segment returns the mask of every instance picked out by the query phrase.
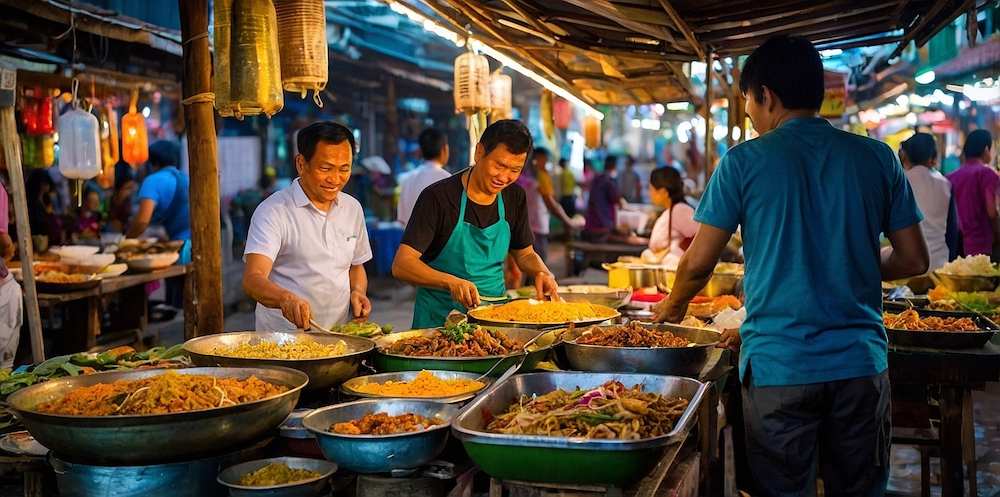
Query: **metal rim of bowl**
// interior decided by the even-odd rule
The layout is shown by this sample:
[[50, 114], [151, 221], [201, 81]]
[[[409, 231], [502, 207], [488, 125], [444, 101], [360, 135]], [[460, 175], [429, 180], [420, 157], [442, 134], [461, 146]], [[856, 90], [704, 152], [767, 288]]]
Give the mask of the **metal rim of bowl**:
[[[363, 350], [355, 351], [340, 355], [325, 357], [314, 358], [292, 359], [257, 357], [234, 357], [209, 353], [193, 350], [187, 347], [188, 344], [200, 341], [208, 341], [217, 337], [213, 335], [208, 335], [188, 340], [182, 344], [182, 349], [186, 352], [207, 357], [229, 359], [239, 359], [253, 361], [277, 361], [293, 363], [307, 363], [311, 361], [326, 361], [332, 359], [348, 358], [353, 356], [366, 354], [375, 349], [376, 343], [369, 338], [350, 335], [343, 335], [366, 340], [371, 343], [364, 344], [369, 348]], [[337, 334], [321, 334], [292, 330], [277, 332], [280, 333], [286, 333], [299, 334], [310, 337], [317, 336], [337, 336]], [[257, 332], [226, 332], [227, 335], [235, 335], [251, 333]]]
[[[353, 396], [374, 399], [398, 399], [439, 402], [451, 403], [469, 399], [474, 397], [494, 383], [494, 378], [477, 373], [470, 372], [443, 370], [424, 370], [433, 374], [438, 373], [458, 374], [468, 376], [468, 379], [472, 379], [483, 382], [484, 386], [477, 389], [450, 395], [429, 397], [423, 396], [408, 396], [388, 395], [378, 394], [349, 389], [348, 385], [353, 382], [358, 382], [362, 379], [371, 379], [375, 377], [405, 374], [410, 372], [389, 372], [360, 376], [350, 379], [341, 384], [339, 388], [343, 393]], [[399, 380], [402, 381], [413, 381], [411, 380]]]
[[[289, 456], [282, 456], [269, 458], [252, 460], [230, 466], [220, 471], [219, 475], [216, 477], [216, 481], [229, 488], [250, 491], [263, 491], [283, 489], [287, 489], [298, 486], [304, 486], [330, 477], [340, 469], [337, 463], [323, 459], [319, 459]], [[288, 460], [305, 460], [328, 464], [330, 468], [320, 476], [279, 485], [259, 486], [246, 486], [228, 482], [221, 477], [223, 473], [237, 467], [266, 461], [269, 464], [276, 462], [283, 462], [287, 464]]]
[[302, 418], [302, 426], [319, 436], [325, 436], [345, 440], [356, 440], [360, 441], [401, 439], [430, 433], [444, 429], [449, 429], [454, 418], [458, 415], [458, 411], [440, 424], [418, 431], [385, 435], [345, 434], [340, 434], [325, 430], [318, 430], [308, 426], [310, 419], [328, 411], [344, 408], [360, 404], [371, 404], [384, 402], [388, 400], [402, 400], [406, 402], [418, 402], [432, 404], [437, 404], [439, 408], [438, 412], [447, 409], [451, 404], [438, 401], [418, 399], [383, 398], [373, 398], [338, 404], [316, 409]]

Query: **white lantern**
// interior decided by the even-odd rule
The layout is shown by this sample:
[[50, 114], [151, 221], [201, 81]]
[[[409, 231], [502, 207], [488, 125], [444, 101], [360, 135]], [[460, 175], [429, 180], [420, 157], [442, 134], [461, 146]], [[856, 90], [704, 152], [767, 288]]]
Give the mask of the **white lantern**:
[[102, 155], [100, 145], [100, 127], [98, 119], [91, 113], [75, 107], [61, 116], [58, 121], [59, 142], [60, 146], [59, 163], [59, 172], [68, 179], [86, 180], [96, 177], [102, 170]]
[[497, 73], [493, 73], [490, 78], [491, 119], [495, 121], [512, 118], [512, 78], [508, 75]]
[[489, 63], [485, 56], [475, 54], [471, 52], [465, 52], [457, 57], [454, 66], [454, 96], [456, 112], [470, 114], [490, 109], [491, 105], [490, 98], [490, 84]]

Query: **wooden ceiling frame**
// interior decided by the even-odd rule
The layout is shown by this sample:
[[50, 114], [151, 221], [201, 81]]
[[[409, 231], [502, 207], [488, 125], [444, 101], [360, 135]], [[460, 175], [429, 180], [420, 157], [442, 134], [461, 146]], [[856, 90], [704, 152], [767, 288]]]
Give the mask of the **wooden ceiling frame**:
[[682, 34], [694, 50], [696, 55], [702, 60], [707, 59], [706, 53], [696, 38], [692, 30], [671, 4], [669, 0], [659, 0], [659, 2], [668, 15], [672, 20], [677, 28]]

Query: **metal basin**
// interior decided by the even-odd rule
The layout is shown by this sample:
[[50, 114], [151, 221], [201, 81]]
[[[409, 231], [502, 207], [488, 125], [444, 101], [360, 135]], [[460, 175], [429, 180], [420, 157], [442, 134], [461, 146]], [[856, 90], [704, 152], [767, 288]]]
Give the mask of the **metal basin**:
[[[439, 402], [395, 399], [391, 400], [369, 399], [316, 409], [302, 420], [303, 426], [315, 434], [324, 457], [336, 463], [343, 469], [359, 473], [375, 473], [388, 472], [394, 469], [409, 469], [418, 468], [434, 460], [446, 445], [451, 420], [459, 410], [455, 405]], [[441, 420], [445, 423], [417, 432], [380, 436], [368, 435], [342, 435], [327, 431], [333, 424], [362, 418], [365, 414], [385, 412], [391, 416], [411, 413]]]
[[563, 348], [571, 369], [599, 372], [620, 372], [683, 376], [697, 378], [710, 357], [713, 348], [720, 338], [720, 333], [712, 329], [688, 327], [665, 323], [661, 324], [641, 323], [644, 328], [662, 331], [668, 331], [679, 337], [686, 338], [697, 345], [673, 348], [617, 347], [579, 344], [574, 341], [587, 329], [576, 329], [563, 335]]
[[441, 380], [454, 380], [458, 379], [477, 380], [483, 382], [484, 386], [478, 389], [451, 395], [434, 397], [400, 396], [393, 396], [364, 392], [357, 389], [361, 386], [372, 383], [383, 384], [387, 381], [397, 382], [402, 381], [413, 381], [421, 371], [406, 371], [404, 372], [394, 372], [355, 377], [341, 385], [340, 390], [346, 394], [357, 397], [374, 398], [403, 398], [451, 403], [460, 402], [472, 398], [492, 383], [492, 378], [486, 377], [480, 379], [481, 373], [450, 371], [428, 371]]
[[[329, 494], [328, 485], [330, 476], [334, 474], [338, 468], [337, 464], [324, 460], [296, 457], [275, 457], [245, 462], [228, 468], [218, 474], [217, 481], [229, 488], [229, 497], [317, 497]], [[265, 486], [244, 486], [238, 484], [240, 478], [249, 473], [260, 469], [272, 463], [282, 463], [293, 469], [304, 469], [320, 473], [322, 476], [281, 485]]]
[[[501, 356], [467, 357], [448, 357], [408, 356], [386, 353], [376, 350], [374, 357], [375, 369], [384, 372], [417, 371], [424, 369], [473, 372], [481, 374], [485, 373], [499, 361], [500, 365], [494, 369], [494, 374], [498, 376], [519, 361], [524, 353], [518, 352]], [[533, 344], [519, 371], [532, 371], [551, 348], [557, 344], [559, 339], [552, 330], [540, 330], [520, 328], [486, 327], [501, 332], [509, 337], [525, 343], [536, 336], [552, 333], [551, 341], [544, 336]], [[426, 334], [435, 333], [437, 329], [428, 329], [389, 334], [378, 338], [376, 342], [379, 349], [413, 334]]]
[[1000, 281], [1000, 276], [976, 276], [954, 275], [935, 270], [932, 275], [942, 286], [954, 292], [967, 292], [992, 291], [996, 290]]
[[[657, 461], [666, 445], [681, 441], [688, 435], [708, 385], [689, 378], [640, 374], [561, 372], [517, 374], [467, 405], [452, 422], [452, 430], [476, 465], [493, 478], [533, 482], [626, 485], [644, 477]], [[578, 387], [587, 389], [596, 387], [610, 380], [618, 380], [628, 387], [642, 383], [646, 392], [656, 392], [669, 397], [680, 397], [691, 400], [689, 406], [678, 420], [674, 430], [662, 436], [639, 440], [599, 440], [578, 438], [498, 434], [484, 431], [484, 412], [499, 414], [505, 412], [511, 404], [522, 395], [542, 395], [560, 388], [571, 392]]]
[[273, 384], [289, 387], [287, 392], [262, 400], [218, 408], [165, 414], [113, 416], [73, 416], [38, 413], [35, 408], [42, 402], [53, 401], [78, 388], [122, 380], [131, 381], [165, 374], [164, 370], [115, 371], [55, 379], [28, 387], [11, 394], [7, 400], [27, 429], [37, 440], [57, 455], [101, 465], [144, 464], [189, 460], [258, 438], [279, 425], [293, 409], [308, 378], [303, 372], [285, 368], [190, 368], [175, 371], [181, 374], [195, 374], [244, 380], [253, 376]]
[[225, 455], [185, 462], [140, 466], [98, 466], [72, 463], [53, 458], [49, 460], [55, 473], [60, 497], [222, 497], [226, 495], [226, 489], [216, 481], [220, 463]]
[[[292, 368], [306, 373], [310, 379], [306, 391], [316, 391], [323, 390], [336, 386], [355, 375], [364, 356], [374, 348], [375, 344], [371, 339], [348, 335], [309, 333], [301, 331], [247, 331], [222, 333], [195, 338], [184, 343], [183, 348], [189, 355], [196, 366], [246, 367], [270, 367], [275, 366]], [[274, 359], [238, 358], [217, 355], [213, 351], [217, 348], [227, 349], [243, 344], [254, 345], [264, 341], [272, 341], [282, 345], [302, 338], [306, 338], [323, 345], [335, 345], [342, 340], [347, 343], [349, 354], [327, 358], [294, 360]]]

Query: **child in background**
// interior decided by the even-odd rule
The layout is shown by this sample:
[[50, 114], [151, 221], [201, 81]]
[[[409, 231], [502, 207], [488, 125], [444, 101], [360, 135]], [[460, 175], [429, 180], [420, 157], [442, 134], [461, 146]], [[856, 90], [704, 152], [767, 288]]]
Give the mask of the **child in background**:
[[71, 221], [70, 228], [70, 233], [71, 239], [74, 244], [87, 244], [100, 243], [100, 233], [104, 223], [103, 213], [100, 211], [101, 199], [99, 193], [95, 190], [89, 188], [84, 191], [84, 200], [82, 205], [78, 210], [76, 219]]

